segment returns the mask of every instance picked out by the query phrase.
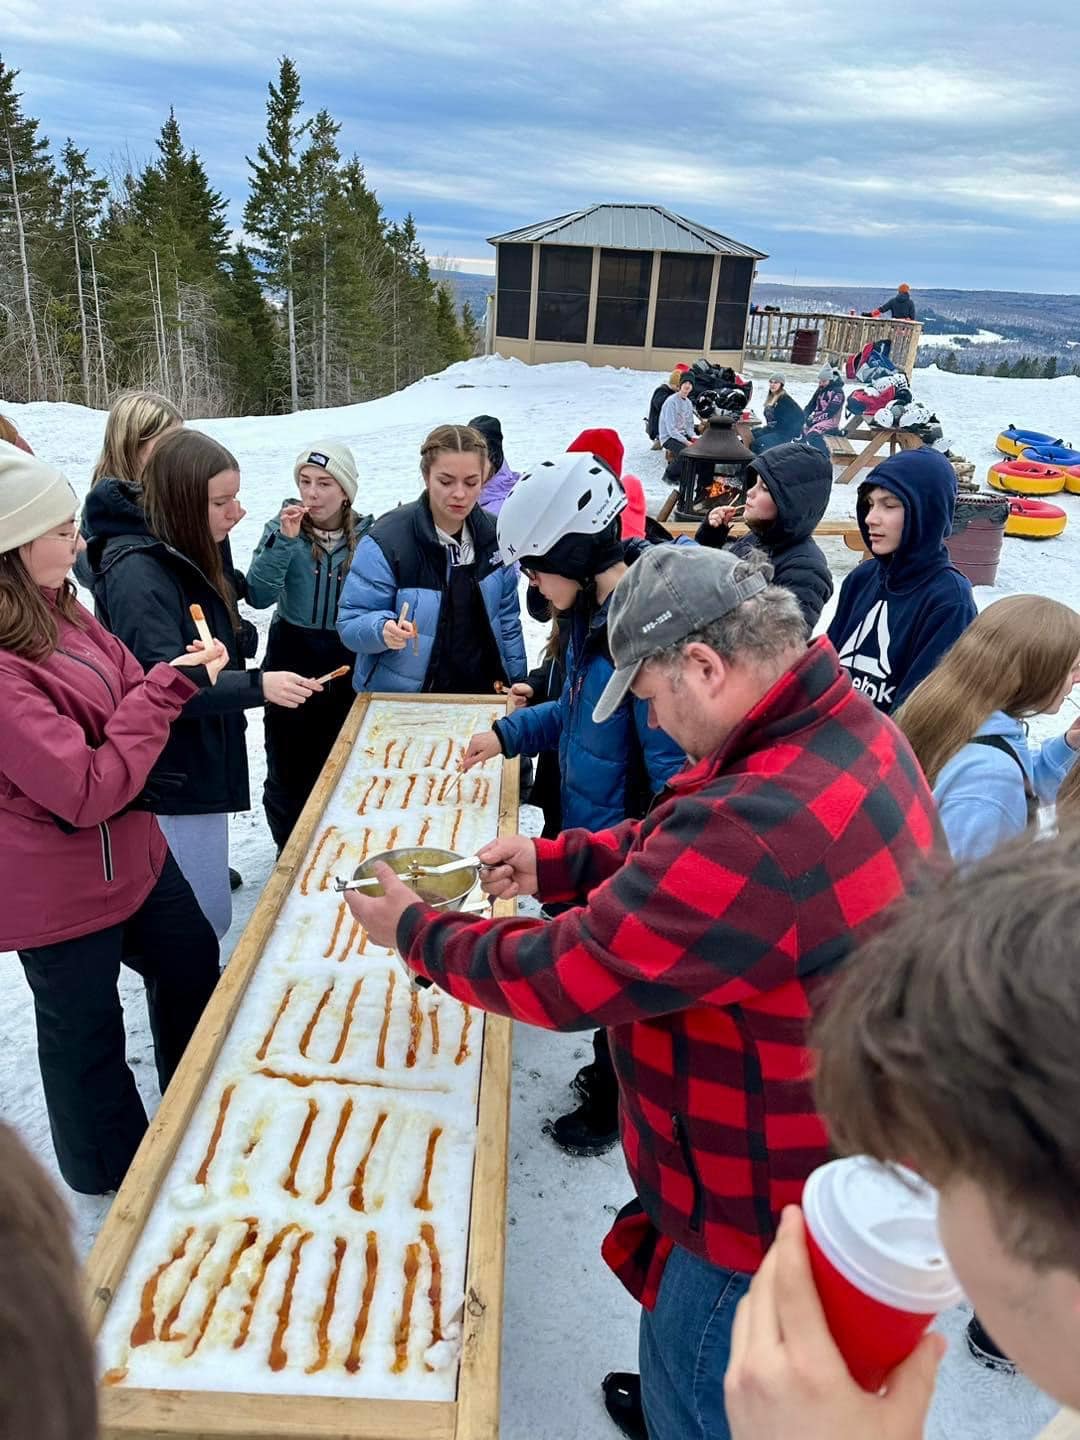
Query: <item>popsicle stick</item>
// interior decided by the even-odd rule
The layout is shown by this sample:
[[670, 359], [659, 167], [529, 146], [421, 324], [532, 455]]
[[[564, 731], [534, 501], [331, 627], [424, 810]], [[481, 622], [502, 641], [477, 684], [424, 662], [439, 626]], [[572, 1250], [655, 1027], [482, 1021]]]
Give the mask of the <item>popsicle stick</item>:
[[189, 612], [194, 623], [200, 639], [206, 647], [212, 648], [214, 644], [214, 639], [207, 622], [202, 607], [194, 602], [189, 608]]
[[397, 622], [399, 626], [403, 626], [406, 621], [409, 609], [409, 602], [403, 602]]
[[350, 674], [350, 667], [347, 665], [342, 665], [334, 670], [317, 678], [315, 683], [324, 684]]

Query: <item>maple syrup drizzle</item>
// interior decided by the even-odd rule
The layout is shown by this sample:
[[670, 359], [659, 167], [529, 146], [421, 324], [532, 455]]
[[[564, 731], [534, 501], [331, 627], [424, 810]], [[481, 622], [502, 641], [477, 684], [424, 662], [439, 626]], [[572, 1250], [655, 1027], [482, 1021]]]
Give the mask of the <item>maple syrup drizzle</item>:
[[386, 1046], [391, 1019], [396, 981], [396, 972], [392, 970], [388, 972], [388, 982], [384, 1005], [384, 1015], [379, 1038], [376, 1061], [377, 1068], [385, 1068], [386, 1058]]
[[[431, 747], [424, 762], [424, 768], [433, 766], [435, 753], [438, 747], [440, 742], [436, 740], [432, 742]], [[430, 799], [430, 791], [429, 796]]]
[[300, 893], [304, 896], [308, 896], [308, 888], [311, 877], [318, 863], [323, 848], [330, 835], [336, 830], [337, 826], [331, 825], [325, 829], [320, 837], [310, 862], [301, 880]]
[[247, 1300], [242, 1307], [240, 1327], [231, 1347], [239, 1350], [246, 1342], [250, 1330], [254, 1312], [263, 1283], [270, 1267], [291, 1233], [300, 1229], [296, 1222], [290, 1222], [274, 1235], [264, 1251], [259, 1270], [255, 1278]]
[[364, 976], [355, 982], [346, 1006], [338, 1039], [330, 1059], [331, 1064], [339, 1063], [345, 1051], [354, 1016], [354, 1012], [364, 983]]
[[[391, 1081], [368, 1080], [330, 1075], [305, 1075], [294, 1072], [283, 1072], [263, 1065], [256, 1073], [275, 1080], [284, 1080], [298, 1088], [308, 1088], [315, 1084], [330, 1084], [363, 1088], [402, 1089]], [[423, 1093], [444, 1093], [447, 1087], [440, 1085], [423, 1086], [411, 1085], [406, 1087], [410, 1092]]]
[[417, 784], [418, 776], [415, 774], [410, 775], [402, 807], [403, 810], [407, 810], [409, 806], [413, 790]]
[[426, 842], [432, 821], [428, 818], [425, 818], [421, 826], [418, 839], [418, 845], [422, 847]]
[[173, 1328], [178, 1319], [183, 1303], [199, 1275], [202, 1266], [216, 1242], [218, 1231], [216, 1227], [210, 1230], [204, 1247], [196, 1262], [180, 1295], [166, 1316], [160, 1331], [160, 1340], [167, 1342], [184, 1339], [184, 1332], [174, 1333]]
[[363, 956], [366, 952], [369, 938], [366, 930], [362, 935], [357, 948], [357, 954]]
[[218, 1112], [207, 1150], [195, 1176], [195, 1184], [202, 1185], [206, 1184], [210, 1168], [214, 1160], [223, 1130], [228, 1109], [236, 1086], [231, 1082], [223, 1091], [219, 1103]]
[[336, 850], [324, 871], [318, 887], [320, 892], [325, 892], [328, 888], [333, 874], [346, 848], [347, 842], [343, 839], [338, 845]]
[[452, 851], [457, 849], [457, 839], [463, 818], [463, 812], [460, 808], [455, 811], [455, 818], [449, 847]]
[[[437, 781], [437, 776], [429, 776], [427, 783], [427, 790], [424, 803], [430, 805]], [[428, 763], [430, 764], [430, 759]]]
[[308, 1048], [324, 1009], [334, 992], [336, 981], [331, 981], [319, 1000], [310, 1017], [299, 1044], [299, 1052], [304, 1058], [308, 1058]]
[[329, 1328], [336, 1302], [336, 1295], [341, 1268], [347, 1248], [347, 1241], [340, 1236], [335, 1238], [335, 1250], [333, 1264], [317, 1329], [318, 1358], [306, 1368], [305, 1373], [311, 1375], [323, 1370], [328, 1362], [330, 1349]]
[[433, 1208], [430, 1196], [430, 1188], [434, 1166], [436, 1148], [443, 1133], [442, 1127], [436, 1126], [431, 1131], [428, 1139], [423, 1176], [420, 1190], [414, 1202], [414, 1208], [421, 1211], [428, 1212]]
[[406, 1248], [404, 1263], [405, 1287], [401, 1315], [395, 1331], [395, 1359], [391, 1369], [392, 1374], [402, 1374], [408, 1365], [408, 1352], [411, 1324], [411, 1315], [420, 1263], [420, 1244], [412, 1241]]
[[440, 1031], [438, 1013], [437, 1007], [433, 1005], [429, 1010], [429, 1017], [431, 1025], [432, 1041], [432, 1053], [433, 1057], [438, 1055], [440, 1050]]
[[290, 1266], [278, 1314], [278, 1319], [269, 1353], [269, 1367], [276, 1372], [282, 1370], [288, 1362], [288, 1356], [283, 1346], [290, 1319], [293, 1293], [300, 1264], [303, 1247], [312, 1237], [312, 1232], [306, 1230], [299, 1238], [294, 1246], [290, 1260]]
[[455, 1059], [455, 1065], [462, 1065], [471, 1053], [468, 1043], [472, 1020], [472, 1012], [469, 1006], [463, 1005], [464, 1014], [459, 1046]]
[[169, 1268], [184, 1257], [189, 1241], [195, 1232], [194, 1227], [188, 1227], [170, 1256], [154, 1270], [143, 1286], [140, 1301], [140, 1312], [130, 1336], [130, 1343], [133, 1348], [151, 1342], [155, 1337], [155, 1323], [154, 1304], [158, 1288], [162, 1277]]
[[127, 1367], [118, 1367], [107, 1371], [103, 1376], [101, 1382], [103, 1386], [115, 1386], [121, 1384], [127, 1378], [128, 1372]]
[[452, 758], [455, 746], [453, 738], [447, 739], [447, 749], [445, 759], [442, 768], [448, 767]]
[[300, 1198], [300, 1193], [296, 1186], [296, 1179], [298, 1168], [318, 1114], [318, 1103], [310, 1098], [307, 1103], [307, 1113], [292, 1154], [289, 1171], [283, 1185], [283, 1189], [295, 1198]]
[[333, 954], [336, 948], [338, 937], [343, 923], [347, 908], [344, 902], [340, 902], [335, 922], [329, 944], [323, 954], [323, 958], [329, 959]]
[[360, 930], [360, 921], [354, 917], [345, 944], [337, 958], [339, 963], [343, 963], [347, 957]]
[[410, 1039], [405, 1061], [406, 1068], [413, 1068], [417, 1061], [418, 1052], [422, 1036], [423, 1022], [423, 1016], [419, 1004], [418, 994], [415, 987], [410, 987]]
[[365, 827], [364, 838], [360, 855], [361, 864], [366, 859], [369, 853], [374, 831], [369, 827]]
[[243, 1151], [243, 1159], [249, 1159], [261, 1140], [265, 1124], [265, 1117], [260, 1116], [252, 1133]]
[[372, 776], [357, 809], [357, 814], [361, 816], [365, 815], [368, 803], [373, 791], [378, 783], [378, 776]]
[[384, 770], [389, 768], [390, 758], [394, 749], [398, 743], [396, 739], [391, 739], [388, 743], [385, 749], [383, 766]]
[[388, 840], [387, 849], [391, 851], [396, 848], [400, 827], [401, 826], [395, 826], [390, 833]]
[[382, 783], [382, 789], [379, 797], [374, 808], [381, 811], [383, 808], [389, 792], [392, 782], [391, 777], [386, 777]]
[[[432, 1344], [437, 1344], [443, 1340], [442, 1323], [442, 1275], [441, 1258], [433, 1225], [425, 1221], [420, 1228], [421, 1238], [428, 1252], [431, 1273], [429, 1288], [429, 1300], [432, 1311]], [[426, 1366], [430, 1370], [434, 1367]]]
[[253, 1217], [247, 1217], [243, 1222], [247, 1228], [244, 1235], [232, 1252], [225, 1271], [219, 1283], [212, 1292], [199, 1323], [194, 1340], [185, 1358], [192, 1356], [201, 1343], [209, 1326], [220, 1296], [226, 1291], [231, 1283], [237, 1268], [243, 1256], [249, 1248], [256, 1243], [258, 1235], [258, 1221]]
[[363, 1213], [365, 1206], [364, 1187], [367, 1169], [381, 1132], [388, 1117], [386, 1112], [380, 1112], [374, 1123], [366, 1150], [355, 1171], [349, 1201], [350, 1206], [353, 1210]]
[[342, 1107], [335, 1133], [327, 1154], [323, 1188], [314, 1204], [322, 1205], [332, 1192], [337, 1152], [349, 1123], [354, 1105], [352, 1098], [347, 1098]]
[[411, 744], [411, 740], [406, 740], [400, 751], [397, 766], [398, 770], [403, 770], [408, 752]]
[[370, 1311], [377, 1280], [379, 1259], [377, 1235], [375, 1231], [368, 1231], [366, 1238], [365, 1263], [365, 1279], [361, 1302], [354, 1328], [349, 1354], [345, 1362], [345, 1370], [353, 1375], [360, 1369], [361, 1363], [360, 1353], [366, 1333]]
[[290, 984], [286, 989], [270, 1026], [259, 1048], [256, 1052], [256, 1059], [260, 1061], [265, 1060], [278, 1025], [290, 1002], [292, 994], [295, 988], [295, 984]]

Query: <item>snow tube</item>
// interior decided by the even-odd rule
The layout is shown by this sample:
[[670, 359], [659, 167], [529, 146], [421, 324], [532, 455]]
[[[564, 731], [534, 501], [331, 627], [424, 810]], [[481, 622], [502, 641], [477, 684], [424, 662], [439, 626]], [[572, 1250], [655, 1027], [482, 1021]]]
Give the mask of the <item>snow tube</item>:
[[1059, 443], [1025, 446], [1020, 455], [1020, 459], [1062, 468], [1066, 466], [1080, 465], [1080, 452]]
[[1024, 448], [1030, 446], [1062, 443], [1060, 439], [1044, 433], [1020, 429], [1011, 425], [997, 436], [996, 449], [1006, 456], [1019, 457]]
[[992, 488], [1009, 493], [1025, 495], [1046, 495], [1058, 493], [1065, 487], [1065, 475], [1061, 469], [1050, 465], [1023, 460], [1001, 460], [990, 466], [986, 481]]
[[1042, 539], [1054, 537], [1062, 533], [1067, 523], [1067, 513], [1061, 508], [1043, 501], [1022, 497], [1011, 499], [1009, 507], [1010, 513], [1005, 525], [1005, 535]]
[[1065, 478], [1065, 488], [1068, 493], [1076, 495], [1080, 495], [1080, 465], [1062, 467]]

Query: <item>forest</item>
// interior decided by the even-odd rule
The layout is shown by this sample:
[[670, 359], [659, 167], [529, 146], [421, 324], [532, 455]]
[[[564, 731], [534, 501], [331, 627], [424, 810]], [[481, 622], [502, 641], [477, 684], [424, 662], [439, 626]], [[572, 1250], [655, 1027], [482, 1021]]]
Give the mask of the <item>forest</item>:
[[470, 306], [458, 307], [450, 284], [432, 274], [411, 214], [398, 221], [387, 219], [356, 155], [342, 155], [339, 123], [325, 108], [313, 114], [304, 105], [300, 73], [286, 56], [268, 87], [265, 133], [249, 165], [242, 240], [231, 235], [224, 199], [195, 151], [185, 146], [180, 121], [172, 108], [164, 118], [153, 157], [140, 167], [115, 162], [109, 175], [97, 172], [73, 136], [56, 149], [42, 133], [17, 86], [18, 73], [0, 57], [0, 397], [16, 401], [69, 401], [104, 409], [121, 390], [136, 387], [160, 391], [191, 416], [275, 413], [348, 404], [391, 392], [476, 352], [478, 329]]

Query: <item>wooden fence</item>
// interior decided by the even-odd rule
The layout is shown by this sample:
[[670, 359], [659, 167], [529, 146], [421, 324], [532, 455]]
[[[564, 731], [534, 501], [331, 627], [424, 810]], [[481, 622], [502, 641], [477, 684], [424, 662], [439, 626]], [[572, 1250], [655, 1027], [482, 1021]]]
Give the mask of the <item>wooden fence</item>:
[[748, 317], [745, 351], [746, 358], [772, 362], [790, 363], [797, 331], [816, 330], [818, 335], [816, 365], [828, 362], [838, 364], [871, 341], [888, 338], [892, 342], [891, 359], [911, 377], [922, 327], [918, 322], [820, 312], [783, 312], [770, 310], [751, 313]]

